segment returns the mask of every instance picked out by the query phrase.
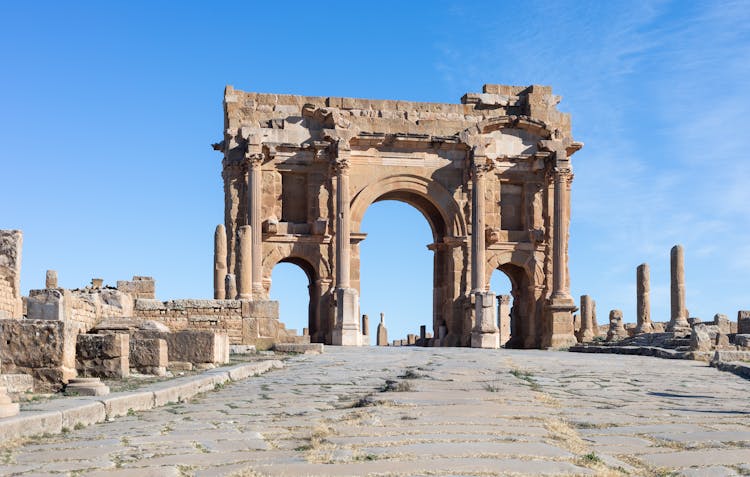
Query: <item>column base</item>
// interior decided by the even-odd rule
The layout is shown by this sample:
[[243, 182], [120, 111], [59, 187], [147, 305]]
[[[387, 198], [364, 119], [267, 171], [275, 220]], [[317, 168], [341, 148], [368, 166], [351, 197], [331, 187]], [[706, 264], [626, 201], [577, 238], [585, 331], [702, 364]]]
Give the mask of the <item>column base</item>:
[[495, 297], [494, 293], [488, 292], [475, 292], [475, 318], [476, 324], [474, 329], [471, 334], [471, 348], [483, 348], [496, 349], [500, 347], [500, 341], [499, 330], [496, 324], [496, 318]]
[[336, 327], [332, 332], [332, 345], [347, 346], [362, 346], [362, 337], [359, 325], [359, 317], [358, 294], [357, 290], [352, 288], [338, 288], [336, 291], [337, 311], [336, 320]]
[[692, 330], [690, 324], [686, 321], [679, 321], [675, 322], [671, 321], [667, 324], [665, 331], [674, 333], [675, 335], [682, 336], [686, 336], [691, 334]]
[[650, 322], [645, 322], [637, 326], [635, 332], [637, 334], [644, 334], [653, 333], [654, 329], [653, 324], [649, 321]]
[[472, 332], [471, 339], [471, 348], [497, 349], [500, 347], [500, 340], [499, 333], [490, 333]]
[[542, 342], [542, 347], [549, 348], [564, 348], [572, 346], [576, 344], [577, 340], [574, 333], [573, 312], [578, 309], [571, 297], [553, 297], [546, 304], [544, 313], [547, 330]]

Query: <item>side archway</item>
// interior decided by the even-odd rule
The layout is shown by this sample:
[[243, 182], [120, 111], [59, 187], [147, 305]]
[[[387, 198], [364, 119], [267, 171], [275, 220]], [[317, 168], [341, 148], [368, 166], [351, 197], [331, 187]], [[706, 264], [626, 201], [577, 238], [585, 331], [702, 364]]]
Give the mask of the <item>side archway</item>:
[[[307, 325], [311, 341], [316, 342], [325, 342], [332, 326], [327, 312], [329, 307], [330, 289], [330, 281], [326, 264], [320, 260], [315, 255], [296, 253], [292, 247], [286, 247], [282, 245], [274, 247], [263, 257], [263, 285], [269, 295], [272, 284], [271, 278], [273, 270], [279, 263], [289, 263], [295, 265], [301, 269], [307, 277], [309, 298], [308, 307]], [[314, 264], [318, 264], [322, 269], [317, 268]]]
[[511, 284], [511, 296], [512, 304], [510, 312], [510, 339], [505, 345], [512, 348], [532, 347], [536, 345], [535, 340], [537, 325], [536, 301], [534, 282], [534, 274], [536, 270], [533, 254], [517, 251], [499, 251], [490, 254], [487, 263], [487, 276], [486, 283], [490, 283], [492, 273], [497, 270], [506, 275]]

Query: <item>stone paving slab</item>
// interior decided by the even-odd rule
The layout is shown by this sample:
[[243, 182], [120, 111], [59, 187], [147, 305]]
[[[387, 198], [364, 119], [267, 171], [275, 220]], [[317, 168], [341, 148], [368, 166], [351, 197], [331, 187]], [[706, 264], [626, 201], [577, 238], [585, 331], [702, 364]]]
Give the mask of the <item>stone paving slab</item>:
[[20, 414], [11, 418], [0, 419], [0, 443], [22, 437], [43, 434], [57, 434], [81, 426], [85, 426], [111, 419], [185, 400], [230, 381], [232, 372], [236, 376], [248, 376], [252, 374], [259, 374], [283, 367], [282, 363], [276, 359], [235, 365], [229, 370], [213, 370], [204, 374], [171, 380], [146, 386], [137, 391], [115, 393], [100, 397], [56, 399], [24, 409]]
[[[639, 356], [531, 351], [419, 348], [375, 348], [349, 349], [329, 347], [324, 355], [298, 355], [287, 360], [285, 370], [230, 384], [182, 402], [119, 417], [59, 436], [37, 438], [4, 448], [0, 475], [170, 475], [191, 476], [394, 475], [480, 476], [507, 475], [728, 475], [750, 473], [750, 447], [748, 443], [750, 382], [696, 362], [663, 360]], [[405, 388], [398, 392], [386, 390], [389, 380]]]

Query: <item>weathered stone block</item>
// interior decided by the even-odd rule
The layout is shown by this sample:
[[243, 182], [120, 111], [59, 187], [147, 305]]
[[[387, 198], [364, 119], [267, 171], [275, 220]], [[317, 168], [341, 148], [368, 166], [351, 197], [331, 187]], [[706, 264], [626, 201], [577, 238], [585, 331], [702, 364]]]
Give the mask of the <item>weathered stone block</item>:
[[29, 393], [34, 391], [34, 380], [32, 376], [27, 374], [18, 373], [16, 374], [0, 374], [0, 387], [5, 387], [8, 393], [13, 396]]
[[737, 329], [737, 334], [750, 334], [750, 310], [738, 310]]
[[242, 317], [244, 318], [248, 317], [274, 319], [278, 320], [279, 316], [279, 305], [278, 301], [266, 300], [253, 301], [243, 300], [242, 303]]
[[146, 338], [140, 339], [134, 338], [130, 340], [130, 367], [141, 373], [147, 374], [164, 375], [169, 362], [168, 357], [168, 349], [166, 340], [157, 338], [150, 339]]
[[750, 334], [736, 334], [734, 340], [734, 344], [740, 347], [745, 348], [750, 348]]
[[707, 325], [701, 324], [697, 324], [692, 328], [690, 349], [694, 351], [710, 351], [714, 344], [707, 327]]
[[140, 330], [133, 333], [133, 339], [164, 339], [167, 343], [169, 361], [186, 361], [194, 364], [203, 363], [227, 363], [229, 359], [229, 340], [227, 334], [208, 331], [187, 330], [170, 333], [166, 333], [155, 331]]
[[722, 314], [716, 314], [714, 317], [714, 325], [718, 326], [719, 330], [724, 334], [729, 335], [732, 331], [731, 322], [727, 316]]
[[117, 289], [124, 293], [131, 295], [133, 299], [155, 299], [155, 281], [152, 277], [142, 276], [134, 276], [131, 281], [122, 280], [117, 282]]
[[25, 373], [33, 376], [38, 391], [59, 389], [71, 378], [76, 376], [75, 366], [76, 336], [80, 328], [75, 324], [62, 321], [0, 319], [0, 359], [3, 373]]
[[30, 290], [27, 302], [27, 318], [37, 320], [56, 320], [60, 321], [71, 318], [71, 304], [72, 296], [69, 290], [59, 289], [42, 289], [40, 290]]
[[104, 378], [120, 378], [129, 376], [129, 335], [122, 333], [90, 335], [82, 334], [77, 337], [76, 352], [76, 367], [80, 375]]

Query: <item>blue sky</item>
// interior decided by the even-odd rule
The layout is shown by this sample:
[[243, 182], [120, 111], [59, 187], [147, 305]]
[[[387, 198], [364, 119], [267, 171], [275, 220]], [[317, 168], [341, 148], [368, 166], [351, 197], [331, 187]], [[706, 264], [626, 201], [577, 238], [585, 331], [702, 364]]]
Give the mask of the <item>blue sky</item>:
[[[80, 287], [97, 275], [109, 283], [137, 274], [155, 276], [160, 299], [211, 296], [213, 227], [224, 217], [219, 156], [208, 146], [222, 136], [221, 95], [226, 84], [252, 91], [454, 102], [485, 83], [548, 84], [564, 98], [559, 108], [572, 114], [574, 136], [586, 145], [575, 157], [570, 248], [572, 291], [576, 297], [587, 292], [597, 300], [601, 323], [610, 308], [622, 308], [627, 322], [635, 320], [635, 268], [648, 261], [652, 275], [652, 314], [655, 320], [669, 319], [669, 248], [677, 242], [685, 245], [688, 307], [693, 315], [708, 319], [718, 312], [736, 318], [736, 310], [750, 308], [750, 164], [745, 140], [750, 124], [750, 2], [599, 2], [382, 2], [74, 2], [3, 2], [0, 6], [0, 156], [3, 177], [0, 193], [0, 228], [21, 228], [25, 234], [22, 283], [23, 291], [43, 286], [45, 269], [57, 269], [62, 287]], [[431, 320], [431, 258], [424, 246], [431, 241], [428, 223], [406, 204], [382, 203], [368, 211], [364, 222], [362, 311], [374, 317], [384, 310], [392, 338], [414, 331]], [[282, 299], [282, 319], [291, 327], [302, 328], [306, 313], [306, 284], [301, 271], [281, 266], [274, 272], [272, 294]], [[492, 283], [500, 289], [508, 284], [499, 278]]]

